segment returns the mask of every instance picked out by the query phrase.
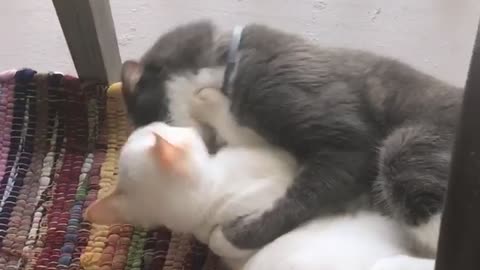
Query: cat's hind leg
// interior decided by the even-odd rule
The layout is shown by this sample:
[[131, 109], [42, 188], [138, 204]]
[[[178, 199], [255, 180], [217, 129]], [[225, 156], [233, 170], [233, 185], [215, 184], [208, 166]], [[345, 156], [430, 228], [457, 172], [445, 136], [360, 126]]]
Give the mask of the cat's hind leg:
[[375, 183], [374, 189], [377, 205], [389, 215], [403, 224], [421, 250], [430, 256], [435, 254], [438, 240], [441, 212], [443, 208], [449, 173], [451, 136], [440, 132], [435, 127], [423, 125], [412, 125], [394, 130], [383, 142], [379, 150], [379, 173]]

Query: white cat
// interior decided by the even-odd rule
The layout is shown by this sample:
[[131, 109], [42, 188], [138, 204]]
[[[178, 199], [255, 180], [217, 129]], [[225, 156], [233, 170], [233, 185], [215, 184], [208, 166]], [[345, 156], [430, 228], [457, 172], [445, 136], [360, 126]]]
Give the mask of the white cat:
[[267, 144], [252, 131], [238, 126], [229, 113], [229, 102], [218, 90], [207, 88], [196, 93], [191, 104], [191, 112], [197, 121], [212, 126], [228, 144], [214, 156], [210, 156], [201, 137], [195, 129], [169, 126], [163, 123], [154, 123], [138, 129], [132, 133], [122, 150], [119, 163], [119, 181], [113, 193], [97, 201], [88, 208], [85, 215], [88, 220], [99, 224], [129, 223], [146, 227], [164, 225], [173, 231], [193, 234], [201, 241], [208, 244], [213, 251], [224, 259], [231, 268], [246, 270], [285, 269], [314, 270], [433, 270], [433, 260], [416, 259], [409, 256], [410, 244], [395, 223], [373, 212], [364, 211], [314, 220], [282, 236], [260, 250], [238, 250], [226, 240], [219, 226], [240, 216], [260, 214], [271, 208], [276, 200], [284, 195], [298, 168], [295, 160], [286, 152]]

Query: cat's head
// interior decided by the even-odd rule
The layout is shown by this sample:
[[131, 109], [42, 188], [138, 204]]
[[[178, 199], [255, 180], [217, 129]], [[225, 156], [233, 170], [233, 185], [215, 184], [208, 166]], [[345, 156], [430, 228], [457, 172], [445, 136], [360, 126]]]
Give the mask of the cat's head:
[[[175, 28], [161, 36], [149, 51], [147, 51], [140, 61], [128, 60], [122, 65], [122, 89], [129, 116], [134, 126], [139, 127], [155, 121], [160, 121], [169, 123], [183, 117], [172, 116], [170, 103], [175, 103], [176, 96], [193, 90], [185, 88], [212, 87], [210, 78], [204, 78], [200, 85], [196, 85], [195, 78], [201, 69], [216, 67], [224, 56], [221, 52], [217, 52], [215, 45], [218, 38], [218, 30], [210, 21], [196, 21]], [[182, 105], [185, 101], [181, 100], [173, 107], [182, 110]], [[180, 123], [186, 125], [189, 123]]]
[[119, 160], [119, 169], [118, 182], [111, 193], [99, 199], [89, 206], [85, 213], [85, 218], [93, 223], [106, 225], [126, 223], [150, 228], [164, 225], [171, 229], [183, 232], [190, 232], [202, 219], [205, 210], [201, 202], [206, 200], [204, 189], [208, 189], [208, 183], [202, 181], [206, 162], [208, 162], [209, 156], [201, 138], [196, 131], [190, 128], [171, 127], [165, 124], [156, 122], [136, 130], [131, 135], [122, 149]]

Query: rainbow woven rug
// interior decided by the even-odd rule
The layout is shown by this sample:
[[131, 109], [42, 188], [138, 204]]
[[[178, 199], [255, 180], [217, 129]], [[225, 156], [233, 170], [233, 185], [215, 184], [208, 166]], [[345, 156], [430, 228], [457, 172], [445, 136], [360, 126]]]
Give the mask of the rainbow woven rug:
[[217, 260], [209, 253], [207, 248], [186, 235], [175, 234], [161, 228], [153, 231], [146, 231], [127, 225], [109, 227], [96, 225], [82, 220], [83, 210], [98, 197], [104, 196], [115, 183], [117, 172], [116, 161], [122, 144], [127, 138], [129, 130], [119, 86], [109, 88], [90, 82], [82, 82], [76, 78], [53, 73], [39, 74], [30, 69], [8, 71], [0, 73], [0, 144], [1, 148], [0, 171], [0, 269], [36, 269], [40, 270], [69, 269], [116, 269], [200, 269], [204, 270], [217, 269]]

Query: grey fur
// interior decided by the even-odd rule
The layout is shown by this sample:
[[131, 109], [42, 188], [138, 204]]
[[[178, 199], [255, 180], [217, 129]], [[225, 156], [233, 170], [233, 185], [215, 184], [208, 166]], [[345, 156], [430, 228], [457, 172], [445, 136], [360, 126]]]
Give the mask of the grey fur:
[[[313, 217], [342, 211], [361, 194], [372, 193], [376, 205], [387, 214], [406, 224], [414, 226], [427, 222], [432, 215], [440, 212], [443, 206], [453, 137], [461, 102], [462, 91], [398, 61], [363, 51], [317, 47], [296, 36], [253, 23], [244, 29], [240, 50], [240, 59], [231, 89], [225, 93], [232, 101], [231, 111], [241, 125], [248, 126], [272, 143], [288, 150], [301, 162], [302, 167], [285, 197], [277, 202], [274, 208], [253, 221], [241, 217], [234, 223], [225, 225], [224, 233], [239, 248], [258, 248]], [[143, 58], [143, 73], [137, 85], [126, 94], [129, 113], [137, 126], [156, 120], [169, 120], [164, 84], [169, 75], [224, 64], [229, 34], [218, 40], [214, 38], [217, 30], [210, 22], [203, 21], [184, 25], [164, 35]]]

